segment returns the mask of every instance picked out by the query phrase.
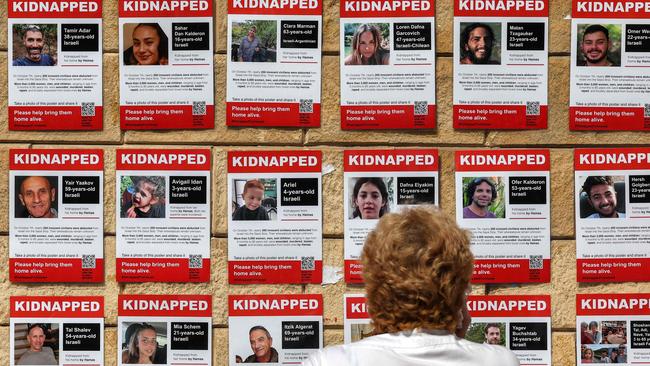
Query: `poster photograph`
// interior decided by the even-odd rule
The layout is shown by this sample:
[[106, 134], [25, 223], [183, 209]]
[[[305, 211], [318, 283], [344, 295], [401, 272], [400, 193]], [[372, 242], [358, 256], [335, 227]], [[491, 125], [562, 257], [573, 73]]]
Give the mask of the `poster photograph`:
[[340, 32], [341, 128], [353, 130], [380, 129], [435, 129], [436, 123], [435, 72], [435, 0], [422, 0], [403, 2], [384, 0], [369, 2], [362, 0], [341, 0], [340, 5]]
[[648, 233], [650, 222], [650, 148], [614, 148], [612, 149], [576, 149], [574, 158], [575, 172], [575, 201], [577, 278], [578, 282], [607, 282], [650, 281], [650, 277], [646, 269], [650, 268], [650, 251], [646, 248], [650, 237]]
[[454, 128], [462, 129], [547, 129], [548, 103], [548, 28], [549, 0], [519, 1], [454, 0], [454, 33], [453, 118]]
[[322, 283], [322, 204], [321, 167], [322, 155], [320, 151], [278, 151], [229, 151], [228, 156], [228, 194], [229, 200], [228, 223], [228, 268], [229, 284], [292, 283]]
[[228, 295], [229, 316], [228, 321], [228, 365], [233, 366], [240, 363], [286, 364], [300, 364], [309, 357], [312, 352], [321, 348], [323, 344], [323, 312], [322, 295], [315, 295], [304, 294], [300, 295]]
[[476, 150], [474, 151], [456, 151], [455, 161], [456, 167], [456, 218], [459, 225], [472, 233], [471, 246], [475, 259], [472, 283], [509, 283], [550, 282], [550, 156], [548, 150]]
[[551, 300], [549, 295], [508, 295], [504, 296], [468, 296], [467, 305], [472, 321], [467, 331], [465, 339], [478, 343], [483, 343], [502, 346], [514, 352], [522, 365], [551, 365]]
[[359, 259], [368, 233], [374, 229], [379, 219], [386, 213], [399, 211], [404, 208], [419, 205], [438, 205], [439, 189], [439, 162], [437, 149], [398, 149], [394, 150], [344, 150], [344, 186], [343, 195], [345, 232], [344, 237], [344, 254], [345, 264], [344, 273], [346, 283], [362, 283], [362, 267]]
[[104, 282], [103, 236], [103, 151], [96, 149], [88, 150], [74, 149], [10, 149], [9, 157], [9, 277], [12, 282]]
[[172, 0], [145, 0], [141, 1], [119, 0], [119, 33], [120, 125], [122, 130], [210, 129], [214, 127], [213, 9], [211, 0], [176, 1]]
[[648, 317], [650, 313], [650, 294], [644, 293], [620, 294], [576, 294], [576, 348], [577, 364], [596, 363], [612, 363], [629, 365], [650, 363], [650, 338]]
[[570, 98], [569, 118], [571, 130], [650, 130], [650, 97], [647, 92], [646, 87], [650, 78], [650, 9], [645, 3], [628, 0], [613, 2], [602, 0], [572, 0], [571, 41]]
[[209, 149], [121, 149], [116, 152], [116, 219], [117, 281], [125, 282], [208, 282], [210, 277], [210, 184], [211, 154]]
[[84, 365], [104, 365], [104, 298], [99, 296], [11, 296], [9, 300], [10, 308], [9, 347], [9, 365], [59, 365], [63, 366]]
[[367, 310], [366, 299], [363, 294], [344, 294], [344, 343], [346, 344], [358, 341], [371, 336], [374, 335], [373, 328], [370, 324], [370, 318]]
[[103, 130], [102, 82], [103, 59], [102, 52], [102, 0], [8, 0], [8, 102], [8, 124], [10, 130], [44, 131], [49, 130]]
[[208, 295], [118, 295], [117, 365], [136, 364], [187, 365], [208, 366], [212, 365], [212, 330], [211, 326], [212, 306], [212, 297]]
[[277, 127], [319, 127], [321, 116], [321, 60], [322, 38], [322, 0], [298, 1], [252, 1], [228, 0], [226, 124], [232, 126]]

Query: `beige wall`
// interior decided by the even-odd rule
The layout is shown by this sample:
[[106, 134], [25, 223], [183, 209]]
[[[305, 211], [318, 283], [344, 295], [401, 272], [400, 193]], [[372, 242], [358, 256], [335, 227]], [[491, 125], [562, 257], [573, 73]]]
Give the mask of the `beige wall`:
[[[552, 294], [553, 365], [575, 365], [575, 294], [602, 292], [650, 292], [650, 284], [631, 283], [610, 285], [593, 284], [577, 285], [575, 277], [575, 235], [573, 213], [573, 147], [580, 146], [647, 144], [647, 134], [620, 132], [606, 133], [568, 131], [569, 53], [570, 0], [551, 0], [549, 94], [549, 129], [541, 131], [453, 131], [451, 118], [452, 102], [452, 0], [439, 1], [436, 6], [438, 130], [434, 131], [341, 131], [339, 127], [338, 1], [325, 0], [324, 17], [322, 127], [312, 129], [260, 129], [225, 128], [226, 0], [215, 0], [216, 55], [215, 60], [216, 127], [210, 131], [120, 132], [118, 106], [117, 0], [104, 0], [104, 130], [100, 132], [8, 132], [6, 112], [0, 116], [0, 190], [0, 263], [8, 264], [8, 206], [7, 163], [8, 149], [14, 147], [38, 147], [55, 148], [89, 146], [105, 149], [105, 236], [106, 280], [102, 285], [14, 285], [9, 283], [7, 270], [0, 271], [0, 338], [5, 340], [0, 351], [0, 364], [8, 364], [8, 296], [31, 294], [81, 295], [104, 294], [106, 301], [106, 365], [116, 365], [116, 339], [117, 295], [121, 293], [193, 293], [213, 295], [213, 343], [214, 365], [227, 365], [227, 294], [254, 293], [323, 293], [325, 301], [325, 345], [342, 343], [342, 293], [362, 291], [340, 282], [332, 285], [228, 286], [226, 278], [226, 150], [258, 148], [250, 145], [263, 140], [263, 147], [300, 149], [305, 147], [322, 149], [325, 163], [335, 169], [323, 177], [324, 219], [324, 265], [343, 268], [342, 149], [349, 147], [369, 146], [439, 147], [441, 157], [441, 208], [450, 214], [454, 214], [453, 151], [458, 148], [551, 147], [552, 233], [552, 276], [550, 284], [515, 286], [475, 286], [475, 294]], [[180, 140], [186, 146], [211, 147], [214, 158], [212, 196], [212, 278], [209, 284], [117, 284], [115, 280], [115, 225], [113, 194], [115, 190], [115, 148], [177, 144]], [[0, 70], [7, 69], [6, 6], [0, 6]], [[0, 110], [6, 111], [6, 74], [5, 70], [0, 76], [1, 87]]]

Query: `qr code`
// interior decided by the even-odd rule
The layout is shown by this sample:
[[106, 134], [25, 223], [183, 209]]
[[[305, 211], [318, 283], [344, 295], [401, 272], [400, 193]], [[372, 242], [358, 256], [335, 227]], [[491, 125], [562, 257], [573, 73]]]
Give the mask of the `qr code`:
[[96, 268], [96, 260], [95, 255], [82, 255], [82, 269], [89, 268], [87, 269], [92, 269]]
[[650, 117], [650, 104], [644, 104], [644, 117]]
[[203, 259], [201, 255], [189, 255], [189, 268], [203, 268], [203, 263], [202, 259]]
[[313, 113], [313, 99], [302, 99], [300, 100], [299, 109], [299, 113]]
[[315, 262], [314, 257], [301, 257], [301, 270], [306, 271], [310, 271], [315, 270]]
[[529, 268], [532, 269], [542, 269], [544, 268], [543, 263], [543, 257], [540, 255], [531, 255], [529, 261]]
[[529, 116], [539, 116], [540, 114], [540, 103], [538, 102], [526, 102], [526, 115]]
[[82, 117], [94, 117], [95, 115], [95, 103], [81, 103], [81, 113]]
[[414, 104], [414, 114], [417, 115], [428, 115], [428, 102], [426, 101], [416, 101]]
[[206, 115], [206, 102], [193, 102], [192, 109], [192, 115]]

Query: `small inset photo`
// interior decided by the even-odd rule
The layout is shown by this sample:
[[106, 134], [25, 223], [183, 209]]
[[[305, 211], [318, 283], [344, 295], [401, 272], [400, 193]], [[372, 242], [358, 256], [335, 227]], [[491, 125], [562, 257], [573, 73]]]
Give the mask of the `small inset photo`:
[[494, 322], [492, 323], [472, 323], [469, 327], [465, 338], [470, 341], [477, 343], [506, 346], [506, 336], [505, 329], [506, 323], [498, 322]]
[[277, 21], [273, 20], [248, 20], [240, 22], [233, 22], [232, 25], [231, 61], [236, 62], [276, 62], [277, 54]]
[[273, 178], [253, 178], [251, 179], [234, 179], [232, 183], [233, 191], [233, 195], [231, 205], [233, 221], [260, 221], [277, 220], [277, 179]]
[[54, 323], [16, 323], [14, 326], [14, 365], [59, 365], [58, 361], [59, 357], [59, 333], [58, 324]]
[[612, 218], [626, 218], [625, 195], [625, 176], [583, 176], [579, 178], [580, 188], [579, 193], [579, 200], [580, 218], [587, 219]]
[[122, 176], [120, 182], [120, 194], [119, 201], [121, 218], [165, 218], [166, 192], [166, 181], [164, 176]]
[[167, 324], [164, 322], [122, 322], [122, 342], [121, 346], [122, 364], [167, 364], [167, 345], [168, 341], [167, 332]]
[[169, 61], [169, 40], [167, 35], [158, 23], [125, 23], [123, 26], [123, 44], [124, 50], [122, 56], [124, 65], [146, 66], [163, 65], [168, 65]]
[[621, 65], [621, 24], [578, 24], [577, 29], [577, 45], [576, 66], [602, 66], [617, 67]]
[[15, 183], [14, 212], [15, 218], [58, 218], [57, 190], [58, 186], [58, 177], [54, 176], [15, 176]]
[[394, 202], [393, 181], [394, 177], [357, 177], [348, 180], [348, 192], [352, 192], [348, 200], [348, 205], [349, 219], [375, 220], [380, 218], [391, 210], [391, 202]]
[[466, 177], [462, 178], [463, 188], [463, 207], [462, 211], [464, 219], [475, 219], [506, 218], [505, 210], [506, 208], [505, 185], [504, 178], [500, 176], [486, 176], [484, 177]]
[[57, 24], [14, 24], [12, 31], [12, 66], [55, 66], [57, 63]]
[[465, 65], [473, 64], [478, 65], [501, 65], [501, 50], [502, 46], [501, 37], [501, 22], [495, 22], [486, 23], [478, 22], [462, 22], [460, 25], [460, 42], [459, 46], [460, 52], [460, 56], [459, 63]]
[[344, 65], [390, 65], [390, 23], [346, 23], [344, 26], [344, 58]]
[[373, 328], [371, 324], [350, 324], [351, 341], [354, 342], [370, 337], [374, 335]]

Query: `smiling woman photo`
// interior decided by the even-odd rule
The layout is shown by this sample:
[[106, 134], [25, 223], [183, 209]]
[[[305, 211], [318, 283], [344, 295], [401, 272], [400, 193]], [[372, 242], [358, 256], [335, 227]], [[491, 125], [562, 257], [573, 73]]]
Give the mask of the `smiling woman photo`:
[[345, 65], [388, 65], [390, 52], [383, 47], [383, 39], [379, 27], [373, 24], [360, 24], [352, 37], [351, 45], [352, 53], [344, 59]]
[[[133, 28], [131, 38], [132, 46], [124, 51], [124, 61], [125, 65], [168, 65], [168, 37], [157, 23], [139, 23]], [[133, 26], [133, 24], [125, 24], [125, 28], [128, 26]]]

